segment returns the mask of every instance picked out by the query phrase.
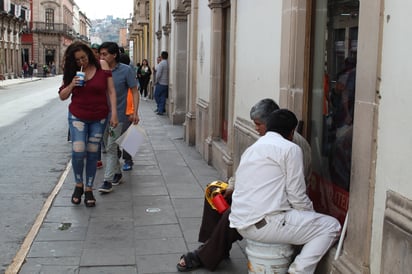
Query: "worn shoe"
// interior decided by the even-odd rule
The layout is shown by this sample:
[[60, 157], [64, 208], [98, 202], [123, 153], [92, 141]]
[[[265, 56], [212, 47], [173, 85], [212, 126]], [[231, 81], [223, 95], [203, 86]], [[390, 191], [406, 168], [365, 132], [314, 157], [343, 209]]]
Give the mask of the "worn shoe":
[[123, 171], [129, 171], [133, 169], [133, 166], [129, 163], [124, 163], [123, 167], [122, 168]]
[[164, 115], [164, 112], [158, 112], [155, 114], [160, 115]]
[[103, 162], [101, 161], [97, 161], [97, 169], [101, 169], [103, 166]]
[[113, 183], [112, 181], [111, 185], [115, 185], [116, 186], [120, 184], [121, 182], [122, 184], [122, 175], [120, 172], [119, 174], [115, 174], [113, 179]]
[[109, 181], [104, 181], [103, 183], [98, 190], [99, 192], [108, 193], [112, 191], [112, 183], [108, 182]]

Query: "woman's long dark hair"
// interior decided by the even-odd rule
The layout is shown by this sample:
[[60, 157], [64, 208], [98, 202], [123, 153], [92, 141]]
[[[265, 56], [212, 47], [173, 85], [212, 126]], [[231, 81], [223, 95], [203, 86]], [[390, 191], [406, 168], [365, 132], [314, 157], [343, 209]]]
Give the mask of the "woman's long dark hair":
[[74, 56], [76, 52], [80, 51], [84, 51], [87, 55], [89, 64], [94, 65], [97, 69], [101, 69], [100, 63], [95, 57], [93, 52], [90, 47], [86, 44], [77, 41], [71, 44], [66, 50], [64, 55], [63, 66], [63, 81], [64, 85], [69, 85], [73, 79], [80, 67], [77, 63]]

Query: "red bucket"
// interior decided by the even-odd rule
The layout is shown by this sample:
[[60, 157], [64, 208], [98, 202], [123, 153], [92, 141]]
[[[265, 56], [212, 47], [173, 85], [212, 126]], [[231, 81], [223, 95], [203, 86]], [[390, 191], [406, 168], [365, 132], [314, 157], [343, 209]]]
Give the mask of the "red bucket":
[[222, 194], [217, 194], [212, 198], [212, 202], [217, 211], [221, 214], [226, 211], [229, 207], [229, 205], [224, 198]]

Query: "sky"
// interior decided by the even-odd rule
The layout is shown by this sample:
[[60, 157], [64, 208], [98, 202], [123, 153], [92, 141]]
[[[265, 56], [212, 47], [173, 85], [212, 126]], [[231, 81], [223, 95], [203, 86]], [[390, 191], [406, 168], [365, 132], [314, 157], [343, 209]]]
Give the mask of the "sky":
[[87, 17], [92, 20], [95, 19], [101, 19], [106, 18], [107, 15], [113, 15], [114, 18], [129, 18], [130, 13], [133, 13], [133, 0], [74, 0], [79, 7], [80, 11], [86, 14]]

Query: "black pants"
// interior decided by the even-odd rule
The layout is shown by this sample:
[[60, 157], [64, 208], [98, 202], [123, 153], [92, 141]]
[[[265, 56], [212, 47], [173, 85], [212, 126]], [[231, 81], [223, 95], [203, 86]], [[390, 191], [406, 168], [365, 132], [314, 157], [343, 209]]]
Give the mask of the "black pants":
[[233, 242], [243, 239], [236, 229], [230, 228], [229, 223], [230, 208], [222, 214], [220, 214], [215, 210], [211, 208], [205, 198], [202, 222], [199, 234], [199, 241], [204, 243], [195, 252], [198, 256], [204, 267], [212, 271], [214, 271], [222, 260], [229, 257], [230, 252]]

